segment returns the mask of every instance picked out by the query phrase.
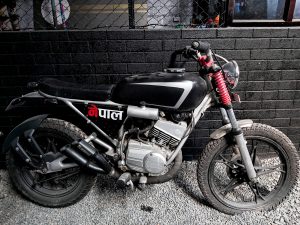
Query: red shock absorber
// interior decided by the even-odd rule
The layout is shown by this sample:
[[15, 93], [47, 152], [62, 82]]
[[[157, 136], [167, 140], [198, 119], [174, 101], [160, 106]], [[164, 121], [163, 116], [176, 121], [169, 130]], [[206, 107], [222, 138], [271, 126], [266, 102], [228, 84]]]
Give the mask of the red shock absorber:
[[231, 98], [228, 91], [227, 87], [225, 83], [223, 75], [221, 71], [219, 71], [213, 75], [213, 77], [215, 80], [216, 86], [218, 89], [219, 94], [221, 103], [226, 106], [232, 105], [231, 104]]

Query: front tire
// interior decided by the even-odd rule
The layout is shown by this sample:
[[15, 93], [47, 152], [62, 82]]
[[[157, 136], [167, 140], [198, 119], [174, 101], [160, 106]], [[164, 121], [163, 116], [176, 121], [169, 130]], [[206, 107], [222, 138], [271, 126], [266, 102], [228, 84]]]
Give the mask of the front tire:
[[[79, 167], [70, 168], [62, 171], [48, 174], [44, 174], [37, 172], [20, 159], [12, 149], [7, 154], [7, 167], [12, 183], [20, 193], [33, 202], [46, 207], [64, 207], [75, 203], [82, 199], [89, 191], [95, 183], [96, 175], [94, 174], [88, 173]], [[46, 153], [58, 151], [63, 146], [79, 139], [85, 138], [86, 135], [78, 128], [72, 124], [62, 120], [50, 118], [44, 120], [39, 128], [34, 132], [34, 137], [42, 149]], [[25, 151], [34, 159], [39, 160], [28, 147]]]
[[199, 186], [203, 194], [211, 205], [220, 211], [229, 214], [235, 214], [250, 210], [268, 210], [273, 209], [283, 201], [289, 194], [296, 183], [299, 169], [299, 156], [297, 151], [293, 144], [288, 137], [278, 130], [272, 127], [266, 125], [254, 123], [250, 128], [243, 128], [244, 137], [245, 137], [251, 158], [258, 176], [256, 185], [248, 179], [247, 174], [240, 156], [236, 151], [235, 146], [230, 135], [221, 138], [210, 142], [200, 156], [198, 163], [197, 176]]

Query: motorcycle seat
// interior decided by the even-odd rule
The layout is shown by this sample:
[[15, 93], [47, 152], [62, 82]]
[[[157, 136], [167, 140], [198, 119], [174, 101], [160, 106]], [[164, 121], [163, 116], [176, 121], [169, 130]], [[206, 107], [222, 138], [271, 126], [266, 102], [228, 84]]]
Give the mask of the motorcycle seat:
[[54, 96], [59, 97], [74, 99], [88, 100], [97, 101], [106, 101], [110, 99], [112, 91], [115, 85], [101, 84], [92, 84], [94, 85], [86, 84], [82, 84], [70, 82], [63, 81], [56, 79], [51, 78], [47, 78], [39, 81], [38, 87], [40, 91], [46, 94]]

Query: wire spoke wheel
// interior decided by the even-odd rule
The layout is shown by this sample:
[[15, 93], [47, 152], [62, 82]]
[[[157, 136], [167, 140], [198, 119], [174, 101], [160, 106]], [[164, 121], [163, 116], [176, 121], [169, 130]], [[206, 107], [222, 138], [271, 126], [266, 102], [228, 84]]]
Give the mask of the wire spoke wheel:
[[243, 129], [247, 145], [254, 168], [257, 174], [257, 182], [251, 182], [247, 176], [247, 172], [236, 145], [229, 141], [230, 137], [226, 137], [210, 142], [200, 158], [198, 168], [198, 180], [201, 190], [210, 203], [215, 207], [224, 212], [230, 214], [240, 213], [249, 210], [256, 210], [271, 209], [277, 206], [288, 195], [295, 183], [298, 175], [298, 154], [295, 148], [289, 139], [281, 132], [269, 126], [260, 124], [253, 124], [252, 127]]
[[[20, 171], [20, 175], [23, 180], [27, 186], [32, 188], [32, 190], [40, 194], [40, 195], [61, 197], [73, 191], [79, 183], [79, 175], [80, 171], [79, 167], [67, 169], [57, 172], [44, 174], [30, 167], [23, 163], [20, 163], [21, 170]], [[40, 129], [35, 133], [34, 137], [37, 143], [43, 152], [43, 154], [53, 154], [58, 153], [60, 148], [73, 141], [69, 137], [52, 131], [48, 129]], [[30, 148], [25, 151], [29, 154], [34, 161], [41, 161], [39, 155], [34, 154]]]
[[[94, 184], [96, 176], [95, 174], [90, 174], [78, 166], [73, 167], [54, 172], [47, 173], [47, 170], [37, 169], [40, 167], [35, 168], [22, 161], [15, 152], [11, 150], [7, 156], [7, 167], [12, 181], [19, 192], [32, 201], [44, 206], [53, 207], [60, 207], [72, 204], [83, 198]], [[44, 121], [38, 129], [34, 132], [33, 137], [43, 155], [43, 160], [34, 148], [26, 138], [19, 137], [19, 143], [30, 157], [34, 165], [45, 166], [46, 161], [50, 162], [58, 157], [63, 157], [62, 153], [60, 153], [60, 149], [64, 146], [76, 140], [84, 138], [85, 134], [73, 125], [65, 121], [50, 118]], [[65, 158], [62, 163], [73, 163], [71, 159]]]
[[269, 199], [271, 199], [282, 187], [286, 178], [286, 169], [287, 167], [285, 157], [283, 152], [278, 144], [268, 138], [251, 136], [246, 139], [252, 160], [254, 163], [254, 167], [258, 175], [258, 183], [252, 184], [248, 178], [246, 170], [242, 162], [240, 155], [235, 153], [234, 148], [230, 147], [220, 150], [219, 154], [216, 154], [210, 166], [209, 179], [209, 184], [216, 197], [225, 204], [228, 204], [237, 207], [249, 208], [258, 207]]

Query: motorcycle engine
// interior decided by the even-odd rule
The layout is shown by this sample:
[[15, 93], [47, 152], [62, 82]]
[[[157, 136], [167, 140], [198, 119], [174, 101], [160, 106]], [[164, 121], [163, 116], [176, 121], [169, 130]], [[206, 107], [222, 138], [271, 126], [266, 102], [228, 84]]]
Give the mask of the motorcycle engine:
[[151, 142], [143, 142], [135, 140], [130, 140], [128, 144], [126, 158], [126, 164], [130, 169], [138, 172], [156, 174], [160, 174], [164, 172], [168, 154], [170, 153], [172, 148], [173, 148], [179, 143], [183, 136], [187, 128], [186, 122], [183, 122], [176, 124], [170, 121], [158, 120], [150, 131], [147, 135]]

